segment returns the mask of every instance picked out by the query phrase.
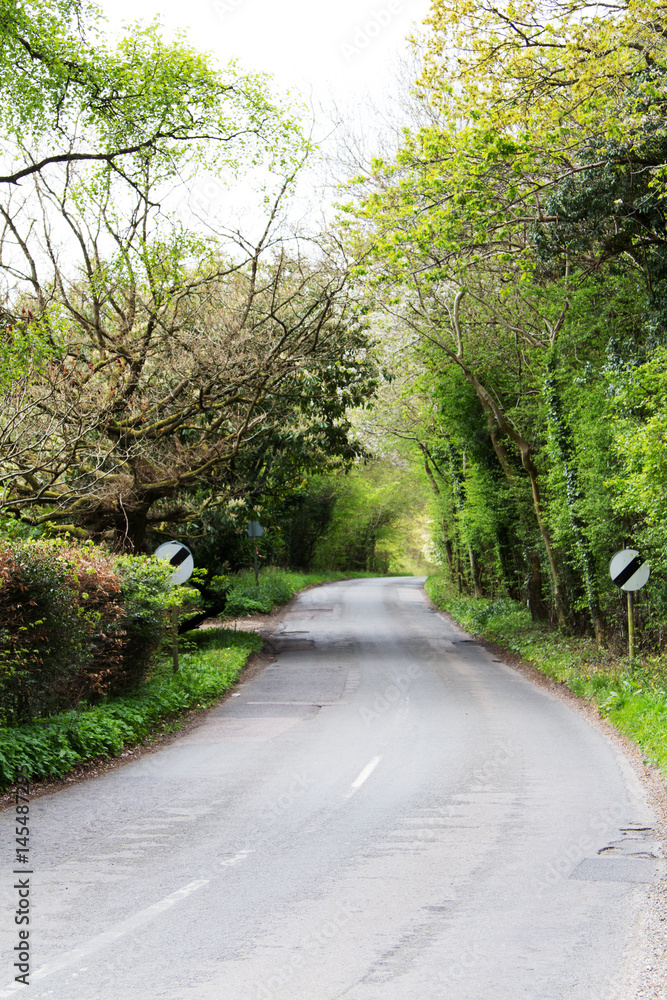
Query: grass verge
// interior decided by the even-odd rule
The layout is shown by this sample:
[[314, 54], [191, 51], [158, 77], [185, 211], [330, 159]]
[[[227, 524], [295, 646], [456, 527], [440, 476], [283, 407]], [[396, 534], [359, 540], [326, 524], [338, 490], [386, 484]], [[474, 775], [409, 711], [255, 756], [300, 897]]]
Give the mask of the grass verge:
[[267, 567], [260, 572], [257, 585], [253, 571], [249, 570], [235, 574], [232, 584], [228, 593], [224, 616], [230, 619], [258, 613], [270, 613], [274, 607], [286, 604], [301, 590], [320, 584], [359, 578], [372, 578], [378, 574], [363, 572], [340, 572], [332, 571], [316, 573], [302, 573], [282, 570], [272, 567]]
[[[117, 756], [125, 749], [159, 733], [179, 728], [179, 717], [189, 710], [209, 707], [236, 682], [251, 653], [261, 650], [263, 639], [255, 633], [219, 628], [192, 632], [181, 638], [181, 645], [186, 647], [180, 658], [180, 672], [173, 674], [170, 658], [156, 665], [148, 679], [127, 695], [107, 699], [93, 706], [81, 704], [72, 710], [17, 726], [0, 727], [0, 791], [11, 786], [19, 769], [30, 774], [34, 782], [62, 777], [79, 764]], [[308, 574], [285, 571], [269, 567], [261, 571], [258, 585], [251, 570], [237, 574], [229, 592], [225, 618], [271, 612], [274, 607], [288, 603], [298, 591], [314, 585], [377, 575], [369, 573], [324, 572]]]
[[0, 788], [10, 787], [19, 768], [29, 773], [34, 781], [61, 777], [78, 764], [100, 758], [117, 756], [125, 747], [141, 742], [157, 730], [178, 728], [177, 717], [189, 709], [208, 707], [235, 683], [250, 654], [260, 650], [262, 638], [255, 634], [222, 629], [210, 629], [195, 635], [188, 643], [188, 650], [182, 655], [179, 672], [175, 675], [168, 661], [160, 663], [149, 678], [131, 693], [121, 697], [110, 698], [94, 706], [81, 705], [70, 711], [15, 727], [0, 728]]
[[620, 732], [634, 740], [643, 750], [646, 763], [656, 763], [667, 777], [667, 664], [659, 656], [637, 658], [631, 663], [616, 658], [589, 639], [567, 635], [561, 630], [532, 622], [529, 612], [521, 605], [509, 599], [491, 600], [461, 597], [453, 592], [450, 584], [440, 575], [428, 577], [425, 588], [432, 602], [445, 611], [468, 632], [491, 640], [519, 655], [523, 660], [554, 680], [565, 684], [577, 695], [596, 705], [601, 714], [612, 722]]

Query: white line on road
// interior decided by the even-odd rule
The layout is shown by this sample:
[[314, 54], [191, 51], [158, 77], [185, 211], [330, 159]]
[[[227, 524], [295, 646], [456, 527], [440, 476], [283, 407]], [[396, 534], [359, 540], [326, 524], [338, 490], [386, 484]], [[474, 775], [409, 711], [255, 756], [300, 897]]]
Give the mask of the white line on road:
[[290, 706], [329, 707], [345, 704], [339, 701], [334, 702], [318, 701], [249, 701], [245, 704], [252, 705], [285, 706]]
[[244, 849], [234, 855], [220, 861], [221, 866], [229, 866], [233, 865], [246, 858], [251, 853], [253, 853], [253, 849]]
[[[193, 892], [208, 884], [209, 879], [201, 879], [190, 883], [156, 903], [149, 906], [117, 924], [113, 928], [98, 935], [79, 947], [46, 964], [30, 975], [30, 983], [38, 981], [84, 958], [110, 944], [146, 923], [159, 913], [164, 912]], [[15, 990], [23, 988], [25, 984], [14, 982], [0, 991], [0, 997], [8, 997], [13, 995]]]
[[376, 756], [366, 765], [352, 784], [353, 791], [348, 794], [348, 797], [358, 790], [368, 778], [377, 766], [381, 760], [383, 756]]

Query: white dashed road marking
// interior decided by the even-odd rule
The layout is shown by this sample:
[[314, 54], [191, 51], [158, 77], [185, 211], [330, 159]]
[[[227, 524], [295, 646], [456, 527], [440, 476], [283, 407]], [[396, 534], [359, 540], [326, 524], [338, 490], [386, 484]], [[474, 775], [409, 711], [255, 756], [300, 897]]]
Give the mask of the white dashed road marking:
[[376, 756], [368, 763], [351, 785], [353, 791], [349, 793], [348, 797], [358, 790], [369, 777], [381, 760], [382, 756]]
[[[209, 879], [201, 879], [190, 883], [156, 903], [151, 905], [120, 922], [114, 927], [96, 936], [86, 943], [47, 963], [30, 975], [31, 984], [45, 978], [49, 975], [85, 958], [95, 952], [113, 943], [148, 922], [158, 914], [167, 910], [195, 891], [208, 884]], [[9, 997], [14, 995], [15, 990], [25, 988], [24, 984], [14, 982], [0, 991], [0, 997]]]

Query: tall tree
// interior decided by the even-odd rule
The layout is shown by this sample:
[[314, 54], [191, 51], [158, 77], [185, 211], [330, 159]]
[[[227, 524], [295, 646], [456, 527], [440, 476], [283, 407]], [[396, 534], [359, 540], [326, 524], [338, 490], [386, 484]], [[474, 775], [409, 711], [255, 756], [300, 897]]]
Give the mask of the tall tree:
[[[35, 524], [49, 523], [81, 534], [104, 535], [121, 547], [141, 549], [149, 523], [180, 523], [219, 500], [240, 495], [255, 497], [296, 470], [348, 461], [360, 452], [350, 437], [345, 411], [372, 392], [376, 376], [363, 319], [346, 290], [346, 272], [325, 250], [281, 235], [281, 213], [308, 145], [295, 121], [269, 100], [267, 86], [235, 75], [235, 84], [204, 92], [204, 82], [216, 77], [202, 59], [189, 53], [200, 76], [201, 116], [177, 50], [160, 52], [159, 38], [152, 30], [128, 43], [146, 88], [137, 77], [135, 113], [145, 126], [153, 111], [165, 122], [169, 113], [180, 116], [181, 132], [115, 160], [98, 163], [68, 162], [58, 170], [33, 172], [30, 191], [10, 192], [0, 207], [3, 224], [0, 262], [7, 286], [5, 348], [18, 354], [27, 335], [40, 345], [31, 365], [9, 369], [0, 424], [0, 473], [4, 506]], [[266, 185], [278, 191], [269, 206], [256, 237], [256, 216], [243, 232], [200, 225], [188, 230], [166, 210], [174, 185], [203, 170], [228, 179], [242, 162], [260, 162], [268, 171]], [[147, 36], [155, 46], [155, 67], [141, 59]], [[159, 82], [165, 104], [159, 112]]]
[[150, 156], [171, 157], [176, 161], [197, 145], [206, 149], [209, 161], [229, 163], [239, 156], [240, 146], [269, 138], [273, 149], [278, 136], [291, 135], [296, 147], [301, 147], [293, 120], [275, 107], [260, 76], [238, 74], [232, 67], [222, 72], [180, 37], [170, 43], [163, 41], [157, 24], [136, 27], [112, 47], [105, 37], [99, 9], [87, 0], [2, 0], [0, 7], [0, 122], [3, 138], [0, 183], [15, 185], [30, 176], [69, 163], [106, 163], [131, 182], [134, 170]]
[[[574, 304], [592, 275], [639, 272], [651, 283], [650, 263], [665, 232], [661, 204], [666, 159], [661, 143], [664, 96], [664, 11], [655, 3], [605, 6], [557, 2], [550, 5], [435, 2], [421, 44], [423, 65], [416, 92], [429, 113], [412, 133], [407, 131], [394, 158], [376, 158], [356, 180], [357, 204], [350, 207], [355, 245], [365, 256], [362, 267], [375, 283], [393, 288], [407, 320], [441, 365], [457, 367], [474, 391], [487, 420], [489, 438], [522, 522], [524, 544], [530, 549], [532, 531], [526, 520], [524, 474], [528, 478], [541, 549], [549, 569], [556, 612], [562, 621], [584, 589], [598, 639], [603, 634], [598, 597], [602, 552], [593, 553], [592, 540], [598, 529], [593, 498], [603, 486], [588, 478], [584, 425], [560, 405], [561, 390], [583, 410], [574, 382], [591, 369], [601, 374], [600, 352], [607, 343], [595, 320], [578, 325]], [[554, 543], [554, 531], [565, 542], [563, 510], [574, 555]], [[633, 328], [638, 310], [632, 306], [618, 322], [621, 329]], [[566, 388], [552, 377], [555, 361], [565, 374]], [[559, 476], [577, 488], [561, 492]], [[592, 185], [598, 187], [597, 198], [584, 203]], [[623, 281], [612, 284], [623, 303]]]

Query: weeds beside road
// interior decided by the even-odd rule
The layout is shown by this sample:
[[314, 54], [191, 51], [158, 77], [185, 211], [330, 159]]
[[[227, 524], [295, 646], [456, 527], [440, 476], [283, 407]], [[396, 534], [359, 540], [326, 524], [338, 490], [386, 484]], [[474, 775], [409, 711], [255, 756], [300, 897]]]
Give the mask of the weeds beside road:
[[463, 597], [452, 593], [451, 586], [439, 575], [427, 579], [426, 590], [432, 602], [450, 615], [466, 631], [493, 641], [517, 654], [526, 662], [557, 682], [564, 683], [574, 694], [591, 702], [621, 733], [635, 741], [643, 749], [647, 762], [656, 763], [667, 777], [667, 665], [662, 657], [636, 657], [631, 664], [598, 647], [592, 639], [568, 635], [559, 629], [533, 622], [527, 609], [511, 599], [490, 600]]
[[[179, 673], [173, 674], [169, 648], [158, 660], [148, 678], [126, 695], [104, 698], [94, 705], [82, 703], [74, 709], [19, 725], [0, 727], [0, 790], [12, 785], [19, 770], [31, 775], [32, 782], [62, 777], [79, 764], [103, 758], [117, 757], [126, 747], [136, 745], [160, 733], [177, 729], [185, 711], [208, 708], [235, 684], [251, 654], [261, 649], [264, 640], [258, 634], [219, 627], [190, 633], [180, 639], [181, 653]], [[230, 591], [227, 618], [270, 612], [273, 607], [288, 603], [298, 591], [321, 583], [372, 574], [323, 573], [303, 574], [270, 568], [263, 571], [256, 586], [252, 572], [239, 573]]]
[[286, 604], [300, 591], [323, 583], [341, 581], [354, 578], [371, 577], [378, 574], [328, 571], [317, 573], [302, 573], [268, 567], [259, 574], [259, 581], [256, 586], [253, 570], [245, 570], [235, 575], [234, 582], [228, 592], [225, 613], [227, 619], [244, 617], [251, 614], [270, 613], [273, 607]]

